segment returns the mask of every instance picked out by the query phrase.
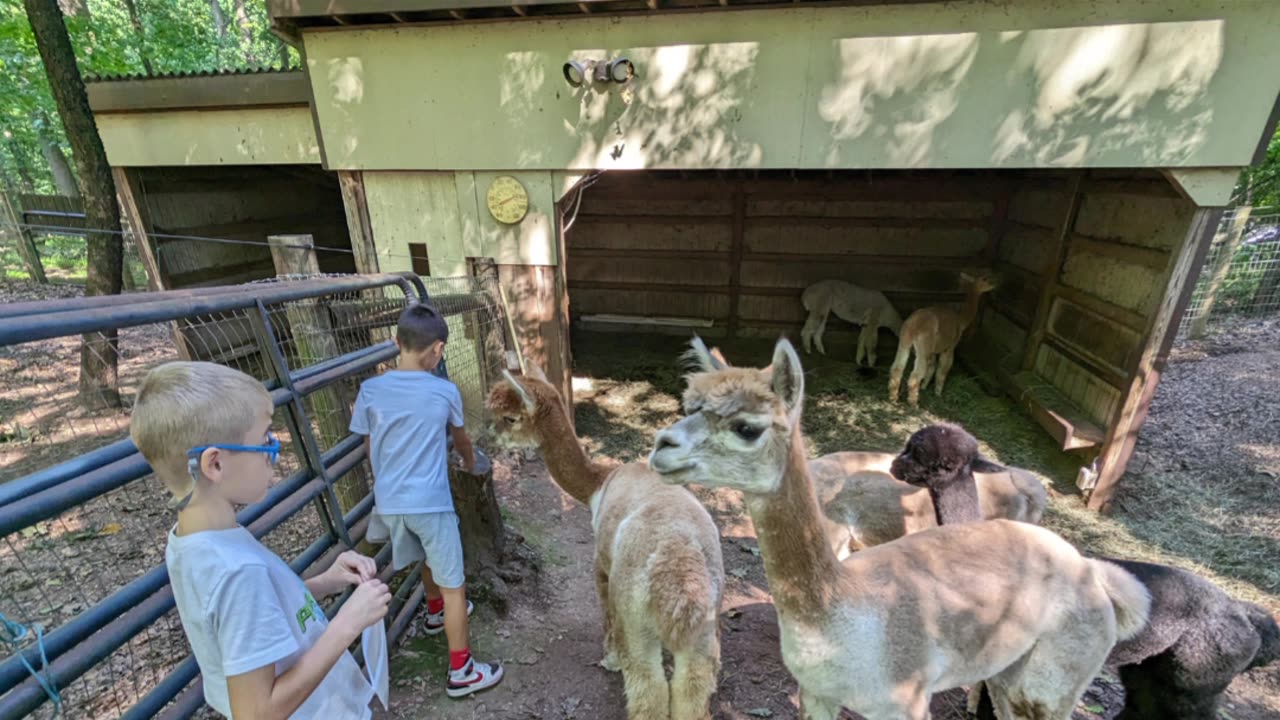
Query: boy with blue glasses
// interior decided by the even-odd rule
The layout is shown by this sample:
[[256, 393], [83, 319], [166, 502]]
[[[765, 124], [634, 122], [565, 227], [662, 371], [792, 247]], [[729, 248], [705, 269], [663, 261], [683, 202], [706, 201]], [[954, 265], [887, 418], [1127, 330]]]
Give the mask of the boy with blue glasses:
[[[236, 520], [236, 507], [262, 501], [271, 483], [281, 443], [269, 432], [274, 407], [262, 384], [237, 370], [206, 362], [174, 362], [155, 367], [145, 378], [136, 398], [129, 429], [134, 443], [173, 497], [172, 506], [178, 508], [178, 519], [168, 536], [165, 559], [181, 622], [202, 675], [206, 702], [221, 715], [237, 718], [368, 719], [374, 690], [346, 648], [368, 627], [383, 620], [391, 595], [378, 578], [373, 560], [351, 550], [340, 555], [327, 571], [305, 582]], [[358, 586], [331, 622], [314, 598], [338, 592], [353, 583]]]
[[426, 634], [446, 633], [450, 662], [445, 694], [456, 699], [496, 685], [504, 677], [501, 664], [476, 662], [470, 655], [467, 618], [474, 606], [466, 599], [463, 549], [448, 477], [448, 441], [451, 437], [468, 473], [475, 472], [475, 456], [464, 426], [462, 400], [457, 386], [433, 373], [440, 364], [449, 332], [446, 321], [434, 308], [422, 303], [408, 306], [399, 317], [395, 341], [400, 351], [398, 366], [362, 383], [350, 423], [351, 432], [364, 435], [374, 477], [375, 505], [385, 523], [392, 547], [392, 564], [396, 571], [422, 560], [421, 577], [427, 601]]

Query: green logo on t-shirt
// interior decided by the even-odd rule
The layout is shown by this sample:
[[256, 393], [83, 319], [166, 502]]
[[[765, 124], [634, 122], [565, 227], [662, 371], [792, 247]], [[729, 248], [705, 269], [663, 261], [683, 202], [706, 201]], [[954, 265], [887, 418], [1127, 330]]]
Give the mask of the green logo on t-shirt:
[[301, 632], [305, 634], [307, 621], [316, 619], [321, 615], [322, 611], [318, 604], [310, 593], [305, 591], [305, 601], [302, 607], [297, 611], [296, 618]]

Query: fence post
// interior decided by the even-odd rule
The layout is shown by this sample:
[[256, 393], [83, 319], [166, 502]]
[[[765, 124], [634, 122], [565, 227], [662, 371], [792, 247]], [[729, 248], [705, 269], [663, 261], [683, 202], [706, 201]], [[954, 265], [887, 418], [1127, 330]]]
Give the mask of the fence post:
[[[296, 354], [305, 366], [340, 356], [340, 352], [328, 311], [319, 301], [300, 301], [286, 304], [286, 314]], [[345, 383], [338, 383], [309, 395], [312, 416], [316, 419], [319, 432], [327, 448], [349, 435], [351, 399], [345, 391]], [[279, 275], [319, 275], [319, 267], [313, 238], [309, 235], [276, 235], [268, 238], [275, 267]], [[342, 488], [335, 488], [343, 513], [347, 512], [368, 493], [367, 484], [360, 474], [351, 474]]]
[[[1233, 258], [1239, 246], [1252, 211], [1251, 206], [1244, 206], [1237, 209], [1226, 232], [1226, 238], [1220, 247], [1219, 253], [1215, 260], [1208, 284], [1205, 289], [1198, 312], [1191, 325], [1188, 336], [1192, 339], [1201, 339], [1206, 335], [1208, 322], [1218, 294], [1230, 270]], [[1224, 231], [1219, 227], [1219, 233]]]
[[4, 191], [1, 195], [4, 213], [12, 226], [20, 254], [32, 279], [42, 284], [47, 284], [48, 280], [40, 258], [39, 253], [29, 228], [25, 226], [20, 197], [16, 194]]

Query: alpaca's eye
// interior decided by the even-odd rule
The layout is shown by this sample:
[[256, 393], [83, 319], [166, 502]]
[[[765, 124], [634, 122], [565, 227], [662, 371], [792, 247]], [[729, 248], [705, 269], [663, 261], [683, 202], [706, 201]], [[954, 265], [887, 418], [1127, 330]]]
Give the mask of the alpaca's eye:
[[517, 421], [517, 417], [505, 416], [504, 419], [506, 423], [511, 424], [515, 424]]
[[737, 422], [732, 425], [732, 431], [744, 440], [749, 441], [754, 441], [762, 435], [764, 428], [751, 425], [744, 422]]

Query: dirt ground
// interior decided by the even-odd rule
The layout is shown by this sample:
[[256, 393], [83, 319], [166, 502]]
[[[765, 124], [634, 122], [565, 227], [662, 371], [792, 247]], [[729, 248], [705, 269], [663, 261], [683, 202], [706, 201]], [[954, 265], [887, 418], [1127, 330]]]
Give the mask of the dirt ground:
[[[1254, 324], [1204, 344], [1182, 348], [1168, 369], [1141, 440], [1134, 471], [1126, 479], [1117, 514], [1104, 518], [1088, 511], [1072, 489], [1076, 464], [1056, 451], [1036, 425], [1002, 399], [986, 395], [972, 378], [957, 370], [944, 398], [927, 395], [917, 412], [885, 402], [885, 359], [873, 378], [855, 373], [844, 348], [830, 348], [830, 357], [804, 356], [810, 386], [805, 426], [812, 453], [848, 449], [896, 449], [915, 427], [942, 419], [959, 420], [984, 441], [983, 451], [1003, 462], [1034, 470], [1051, 489], [1052, 505], [1046, 524], [1089, 552], [1157, 560], [1197, 570], [1236, 595], [1280, 610], [1280, 533], [1274, 499], [1280, 438], [1271, 419], [1280, 390], [1276, 377], [1277, 324]], [[444, 638], [411, 637], [393, 655], [392, 718], [593, 718], [619, 720], [625, 717], [621, 677], [595, 665], [602, 655], [600, 619], [591, 573], [590, 512], [554, 487], [537, 456], [507, 453], [496, 455], [495, 483], [507, 517], [544, 556], [544, 572], [538, 584], [520, 590], [507, 618], [480, 607], [473, 619], [475, 654], [508, 663], [504, 684], [471, 700], [453, 701], [443, 695]], [[697, 491], [721, 528], [728, 583], [722, 609], [723, 667], [713, 713], [718, 720], [798, 717], [796, 687], [780, 661], [777, 626], [751, 523], [734, 491]], [[674, 359], [681, 349], [679, 337], [626, 341], [616, 336], [575, 337], [575, 398], [578, 433], [589, 452], [629, 462], [647, 454], [654, 431], [677, 418], [681, 380]], [[1280, 666], [1242, 675], [1231, 688], [1221, 714], [1228, 720], [1280, 718]], [[1077, 720], [1112, 718], [1119, 709], [1123, 693], [1108, 672], [1087, 690], [1076, 711]], [[766, 364], [770, 343], [743, 342], [723, 346], [732, 362]], [[955, 689], [933, 698], [934, 718], [963, 719], [963, 692]]]

